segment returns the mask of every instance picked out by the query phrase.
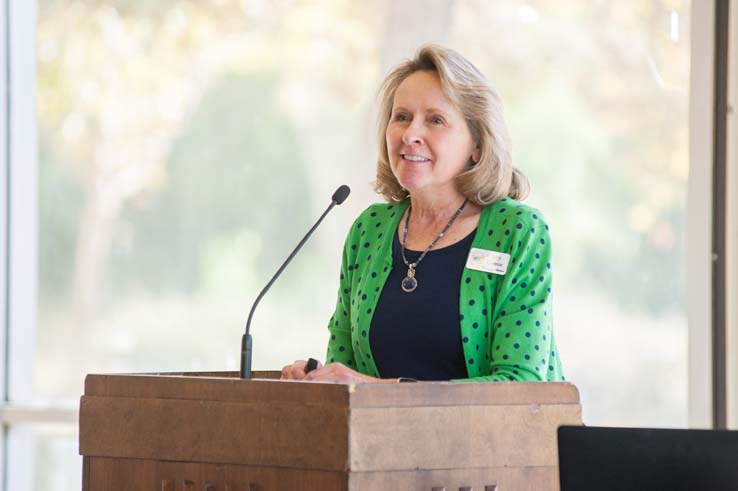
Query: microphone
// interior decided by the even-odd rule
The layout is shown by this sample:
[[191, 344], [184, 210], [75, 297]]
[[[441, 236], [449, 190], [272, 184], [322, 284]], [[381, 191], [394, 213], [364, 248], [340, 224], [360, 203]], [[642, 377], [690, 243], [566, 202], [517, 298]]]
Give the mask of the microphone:
[[241, 352], [240, 379], [251, 379], [252, 339], [250, 332], [250, 326], [255, 309], [259, 302], [275, 281], [303, 246], [328, 213], [332, 210], [334, 206], [342, 204], [350, 193], [350, 188], [346, 185], [341, 185], [334, 193], [331, 199], [331, 203], [325, 211], [292, 252], [276, 273], [267, 284], [257, 297], [252, 307], [248, 317], [244, 333], [242, 337]]

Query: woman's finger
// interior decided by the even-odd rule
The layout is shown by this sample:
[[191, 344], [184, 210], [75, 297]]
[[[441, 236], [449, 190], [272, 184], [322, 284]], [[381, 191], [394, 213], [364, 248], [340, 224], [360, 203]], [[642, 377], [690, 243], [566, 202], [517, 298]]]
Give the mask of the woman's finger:
[[305, 360], [296, 360], [293, 364], [287, 365], [282, 368], [281, 379], [293, 380], [297, 379], [298, 380], [303, 378], [304, 374], [304, 370]]
[[307, 362], [304, 360], [298, 360], [292, 365], [291, 372], [291, 379], [302, 380], [305, 376], [305, 367]]
[[332, 363], [322, 368], [316, 369], [310, 372], [305, 378], [305, 380], [314, 381], [330, 381], [338, 383], [352, 383], [365, 381], [362, 375], [340, 363]]
[[328, 380], [331, 375], [334, 371], [334, 365], [339, 365], [334, 363], [324, 366], [320, 366], [307, 374], [305, 376], [304, 380]]
[[295, 363], [284, 366], [282, 369], [282, 378], [287, 379], [293, 379], [295, 378], [294, 373], [294, 364]]

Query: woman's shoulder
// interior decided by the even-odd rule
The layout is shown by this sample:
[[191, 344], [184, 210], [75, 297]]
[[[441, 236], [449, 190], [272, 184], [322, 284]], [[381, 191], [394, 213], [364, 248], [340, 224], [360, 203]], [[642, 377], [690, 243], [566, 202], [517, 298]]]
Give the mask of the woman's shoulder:
[[486, 206], [482, 211], [482, 215], [486, 223], [493, 224], [503, 222], [513, 224], [521, 223], [525, 225], [532, 225], [536, 223], [544, 225], [547, 231], [548, 227], [545, 216], [539, 209], [508, 197], [506, 197]]
[[380, 257], [377, 252], [387, 248], [387, 243], [391, 244], [391, 240], [394, 235], [393, 231], [407, 206], [406, 202], [394, 204], [390, 203], [376, 203], [366, 208], [354, 221], [348, 233], [344, 247], [349, 261], [356, 266], [362, 259], [365, 255], [367, 260], [373, 256]]
[[356, 219], [355, 219], [350, 231], [354, 231], [368, 225], [374, 226], [395, 218], [398, 214], [402, 214], [407, 206], [406, 202], [392, 204], [394, 203], [375, 203], [366, 208]]
[[398, 211], [404, 211], [407, 206], [407, 202], [393, 203], [379, 202], [371, 205], [364, 210], [360, 216], [368, 216], [372, 218], [380, 218], [392, 215]]

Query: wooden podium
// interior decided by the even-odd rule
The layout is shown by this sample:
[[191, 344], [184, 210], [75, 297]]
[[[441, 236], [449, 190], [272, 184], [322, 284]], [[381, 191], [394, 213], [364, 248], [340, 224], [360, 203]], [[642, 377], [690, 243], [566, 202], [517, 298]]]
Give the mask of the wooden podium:
[[581, 425], [581, 410], [577, 388], [569, 383], [454, 383], [444, 382], [348, 385], [275, 380], [279, 372], [254, 372], [254, 380], [240, 380], [235, 372], [180, 374], [88, 375], [80, 407], [80, 452], [83, 456], [83, 491], [269, 491], [274, 490], [335, 491], [421, 491], [539, 491], [559, 489], [556, 432], [558, 425]]

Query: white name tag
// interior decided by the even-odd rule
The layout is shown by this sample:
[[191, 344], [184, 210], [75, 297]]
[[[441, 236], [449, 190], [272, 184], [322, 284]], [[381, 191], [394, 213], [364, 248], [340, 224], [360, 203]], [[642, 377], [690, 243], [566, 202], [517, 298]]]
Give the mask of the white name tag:
[[476, 248], [472, 248], [467, 259], [466, 268], [501, 275], [505, 275], [510, 259], [510, 255], [505, 253], [487, 250]]

